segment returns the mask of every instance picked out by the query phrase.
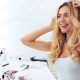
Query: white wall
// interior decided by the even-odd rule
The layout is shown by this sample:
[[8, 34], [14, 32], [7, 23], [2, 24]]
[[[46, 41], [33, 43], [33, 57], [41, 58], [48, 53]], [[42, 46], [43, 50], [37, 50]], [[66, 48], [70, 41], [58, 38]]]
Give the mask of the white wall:
[[[23, 56], [21, 55], [30, 56], [37, 55], [42, 56], [46, 53], [38, 51], [37, 51], [30, 48], [26, 47], [20, 42], [20, 38], [24, 35], [28, 33], [41, 27], [49, 24], [52, 18], [56, 13], [58, 5], [59, 5], [63, 2], [68, 0], [0, 0], [0, 48], [6, 48], [7, 54], [10, 56]], [[50, 39], [50, 35], [51, 35], [50, 33], [45, 36], [41, 37], [41, 39], [46, 40]]]

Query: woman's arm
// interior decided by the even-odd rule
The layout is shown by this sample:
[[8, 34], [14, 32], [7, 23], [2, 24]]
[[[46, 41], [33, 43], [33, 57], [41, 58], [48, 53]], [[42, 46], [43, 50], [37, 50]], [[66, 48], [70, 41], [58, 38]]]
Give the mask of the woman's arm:
[[25, 45], [38, 50], [45, 51], [50, 51], [51, 42], [45, 41], [41, 41], [37, 40], [39, 37], [48, 32], [52, 31], [52, 27], [48, 26], [46, 26], [44, 27], [39, 29], [29, 34], [28, 34], [21, 38], [22, 43]]
[[41, 28], [29, 34], [28, 34], [21, 38], [22, 43], [27, 46], [41, 51], [50, 51], [51, 43], [51, 41], [41, 41], [37, 40], [38, 38], [46, 33], [47, 33], [53, 30], [55, 22], [55, 17], [53, 18], [52, 19], [50, 23], [50, 25], [44, 27], [44, 26]]

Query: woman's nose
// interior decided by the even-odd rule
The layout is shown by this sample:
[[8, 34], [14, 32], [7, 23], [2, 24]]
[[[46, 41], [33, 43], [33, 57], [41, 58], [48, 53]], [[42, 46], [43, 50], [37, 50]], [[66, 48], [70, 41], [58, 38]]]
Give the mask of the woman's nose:
[[66, 21], [65, 20], [64, 16], [62, 16], [60, 21], [62, 22]]

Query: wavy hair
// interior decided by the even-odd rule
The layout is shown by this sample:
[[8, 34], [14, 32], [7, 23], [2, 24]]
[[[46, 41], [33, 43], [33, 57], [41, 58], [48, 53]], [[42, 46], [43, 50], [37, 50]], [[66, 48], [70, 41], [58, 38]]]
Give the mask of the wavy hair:
[[[72, 33], [69, 39], [68, 41], [67, 39], [67, 46], [70, 52], [70, 54], [71, 58], [75, 61], [80, 62], [80, 23], [74, 16], [74, 12], [73, 7], [71, 2], [66, 2], [64, 3], [60, 6], [58, 10], [57, 15], [58, 17], [58, 13], [61, 8], [65, 6], [68, 6], [70, 10], [71, 22], [72, 20], [73, 28]], [[49, 63], [49, 65], [54, 63], [56, 59], [60, 57], [61, 52], [62, 54], [63, 46], [64, 42], [65, 44], [66, 38], [66, 34], [61, 32], [61, 31], [57, 23], [57, 22], [56, 20], [55, 25], [52, 25], [50, 26], [54, 26], [53, 33], [52, 41], [51, 46], [51, 55], [50, 53], [48, 57]]]

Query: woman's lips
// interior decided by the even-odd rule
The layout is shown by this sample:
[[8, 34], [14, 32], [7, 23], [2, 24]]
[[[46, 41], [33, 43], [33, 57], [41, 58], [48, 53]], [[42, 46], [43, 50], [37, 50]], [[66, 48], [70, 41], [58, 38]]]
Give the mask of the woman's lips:
[[67, 24], [63, 25], [60, 26], [62, 27], [67, 27], [69, 25]]

